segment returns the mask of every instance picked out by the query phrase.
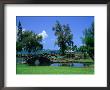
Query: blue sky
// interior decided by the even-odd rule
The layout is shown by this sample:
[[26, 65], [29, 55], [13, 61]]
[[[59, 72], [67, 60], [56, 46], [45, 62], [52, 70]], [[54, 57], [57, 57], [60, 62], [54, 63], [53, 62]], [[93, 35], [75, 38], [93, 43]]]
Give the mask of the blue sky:
[[78, 46], [78, 47], [82, 45], [82, 42], [81, 37], [83, 37], [83, 33], [84, 29], [90, 27], [92, 22], [94, 21], [94, 16], [17, 16], [16, 19], [16, 24], [17, 26], [19, 21], [20, 21], [24, 30], [30, 30], [38, 34], [43, 35], [43, 39], [42, 44], [43, 42], [43, 47], [44, 49], [48, 49], [57, 50], [59, 47], [54, 43], [56, 39], [56, 35], [55, 37], [54, 32], [52, 29], [52, 28], [55, 24], [57, 20], [58, 21], [62, 24], [69, 24], [71, 30], [73, 35], [73, 40], [74, 44]]

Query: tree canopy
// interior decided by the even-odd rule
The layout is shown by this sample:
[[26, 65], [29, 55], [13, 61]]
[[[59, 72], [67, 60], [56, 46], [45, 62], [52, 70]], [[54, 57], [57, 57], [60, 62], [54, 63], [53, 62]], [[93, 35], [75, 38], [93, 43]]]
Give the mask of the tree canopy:
[[42, 37], [41, 35], [37, 35], [37, 34], [31, 31], [22, 31], [22, 27], [20, 22], [19, 21], [18, 28], [17, 38], [16, 45], [16, 50], [19, 51], [26, 51], [30, 53], [30, 52], [34, 52], [39, 49], [42, 49], [43, 47], [42, 43], [41, 45]]
[[71, 32], [70, 28], [68, 24], [66, 25], [62, 25], [58, 22], [60, 21], [56, 21], [56, 23], [54, 27], [53, 28], [54, 33], [55, 31], [55, 36], [57, 36], [57, 41], [55, 42], [60, 48], [60, 50], [63, 56], [65, 53], [65, 51], [70, 44], [73, 44], [72, 40], [73, 36], [73, 34]]
[[94, 21], [89, 28], [85, 29], [83, 33], [84, 37], [83, 36], [82, 40], [86, 47], [87, 52], [92, 59], [94, 60]]

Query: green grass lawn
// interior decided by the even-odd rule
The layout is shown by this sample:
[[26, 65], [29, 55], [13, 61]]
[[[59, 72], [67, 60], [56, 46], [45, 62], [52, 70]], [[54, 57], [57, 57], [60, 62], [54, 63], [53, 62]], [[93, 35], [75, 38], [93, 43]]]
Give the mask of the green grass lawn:
[[16, 74], [94, 74], [94, 68], [92, 67], [85, 67], [81, 68], [71, 67], [62, 66], [58, 67], [54, 66], [29, 66], [25, 64], [17, 64], [16, 69]]

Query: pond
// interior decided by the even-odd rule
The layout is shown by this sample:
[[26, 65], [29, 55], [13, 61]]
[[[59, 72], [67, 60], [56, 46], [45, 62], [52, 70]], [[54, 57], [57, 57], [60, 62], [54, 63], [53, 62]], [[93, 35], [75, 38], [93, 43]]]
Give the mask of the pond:
[[[60, 63], [62, 62], [58, 63], [49, 63], [43, 62], [45, 63], [40, 63], [35, 66], [53, 66], [57, 67], [62, 66], [75, 67], [89, 67], [95, 65], [92, 63], [86, 63], [88, 62], [84, 63]], [[27, 62], [22, 58], [16, 58], [17, 60], [16, 59], [17, 63], [16, 61], [17, 64], [22, 64]]]
[[60, 66], [64, 66], [75, 67], [88, 67], [94, 64], [92, 63], [52, 63], [49, 65], [47, 66], [56, 66], [56, 67]]
[[41, 63], [37, 66], [53, 66], [58, 67], [62, 66], [73, 67], [90, 67], [94, 65], [94, 63], [88, 62], [79, 62], [81, 63], [77, 62], [78, 63], [74, 62], [65, 62], [67, 63], [59, 62], [48, 63], [44, 62], [46, 63]]

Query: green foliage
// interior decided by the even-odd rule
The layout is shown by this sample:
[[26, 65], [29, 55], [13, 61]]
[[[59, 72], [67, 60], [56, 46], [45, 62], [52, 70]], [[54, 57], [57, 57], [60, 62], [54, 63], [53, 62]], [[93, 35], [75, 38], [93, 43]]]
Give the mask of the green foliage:
[[21, 52], [23, 47], [22, 44], [22, 26], [20, 20], [18, 26], [17, 32], [18, 30], [17, 35], [16, 46], [16, 50], [17, 52]]
[[16, 41], [16, 50], [17, 52], [21, 52], [22, 50], [22, 42], [20, 42]]
[[36, 51], [36, 50], [44, 48], [43, 47], [42, 43], [41, 45], [42, 37], [43, 36], [38, 35], [31, 31], [22, 31], [22, 26], [20, 22], [19, 22], [18, 26], [18, 30], [16, 44], [16, 48], [17, 52], [23, 51], [24, 50], [30, 52], [28, 53], [32, 52]]
[[66, 54], [65, 53], [65, 49], [66, 50], [70, 43], [71, 41], [72, 43], [73, 34], [72, 36], [70, 28], [68, 24], [66, 25], [62, 25], [57, 21], [54, 27], [53, 26], [53, 31], [55, 31], [55, 35], [57, 36], [57, 41], [55, 42], [60, 48], [62, 55]]
[[75, 45], [73, 45], [72, 50], [76, 52], [77, 50], [77, 46]]
[[22, 40], [23, 44], [23, 48], [25, 51], [32, 52], [33, 50], [33, 52], [39, 49], [42, 49], [43, 48], [42, 44], [39, 43], [42, 41], [42, 36], [39, 36], [31, 31], [25, 31], [25, 33], [24, 31], [22, 35], [23, 39]]
[[18, 25], [18, 29], [17, 38], [18, 36], [17, 41], [21, 42], [22, 40], [22, 26], [20, 20]]
[[85, 46], [80, 46], [79, 51], [82, 52], [86, 52], [87, 51], [87, 47]]
[[92, 59], [94, 60], [94, 22], [92, 23], [90, 28], [85, 29], [84, 34], [84, 38], [83, 36], [82, 40], [86, 47], [87, 52]]
[[88, 52], [88, 47], [86, 46], [80, 46], [77, 50], [80, 54], [80, 56], [84, 59], [90, 58], [87, 52]]

